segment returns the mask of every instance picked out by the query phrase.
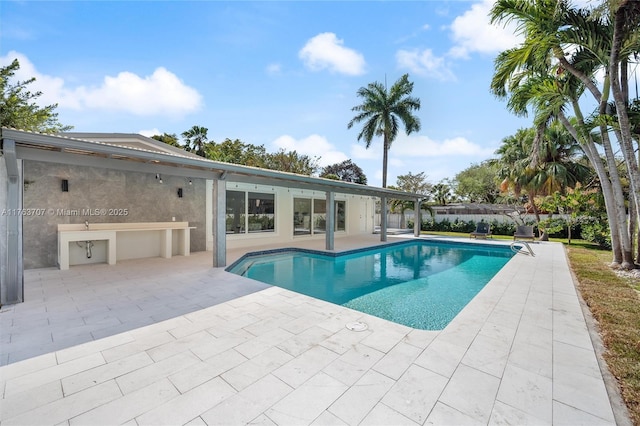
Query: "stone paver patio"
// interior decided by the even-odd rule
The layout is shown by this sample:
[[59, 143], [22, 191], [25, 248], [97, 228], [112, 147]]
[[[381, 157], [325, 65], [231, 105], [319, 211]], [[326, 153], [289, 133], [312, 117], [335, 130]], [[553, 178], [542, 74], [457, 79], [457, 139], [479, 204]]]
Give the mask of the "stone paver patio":
[[[553, 243], [533, 244], [536, 257], [516, 255], [443, 331], [416, 330], [279, 288], [269, 286], [209, 267], [211, 253], [198, 253], [186, 258], [137, 260], [113, 265], [78, 266], [66, 271], [48, 269], [25, 271], [25, 303], [0, 309], [0, 425], [185, 424], [346, 425], [598, 424], [631, 424], [614, 397], [610, 399], [561, 244]], [[357, 320], [369, 324], [366, 332], [349, 331], [344, 325]], [[375, 235], [362, 241], [349, 241], [351, 245], [375, 244]], [[228, 254], [229, 263], [239, 256], [240, 251]]]

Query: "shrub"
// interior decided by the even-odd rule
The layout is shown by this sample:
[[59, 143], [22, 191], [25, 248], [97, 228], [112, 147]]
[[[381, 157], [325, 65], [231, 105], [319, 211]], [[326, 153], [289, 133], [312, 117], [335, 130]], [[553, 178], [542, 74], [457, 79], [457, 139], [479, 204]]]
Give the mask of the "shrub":
[[610, 249], [611, 247], [611, 240], [609, 227], [607, 222], [601, 219], [595, 218], [589, 218], [582, 221], [581, 226], [581, 238], [594, 243], [603, 248]]

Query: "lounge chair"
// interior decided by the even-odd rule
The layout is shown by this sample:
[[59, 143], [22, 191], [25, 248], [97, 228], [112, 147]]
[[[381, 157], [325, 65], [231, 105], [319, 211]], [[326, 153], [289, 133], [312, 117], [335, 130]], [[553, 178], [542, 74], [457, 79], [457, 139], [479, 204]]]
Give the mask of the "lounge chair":
[[515, 232], [514, 233], [514, 240], [519, 239], [528, 239], [535, 240], [535, 236], [533, 230], [533, 226], [519, 225], [518, 225]]
[[470, 233], [470, 238], [473, 238], [472, 237], [477, 239], [479, 237], [484, 238], [491, 237], [491, 234], [490, 225], [486, 223], [482, 222], [481, 222], [477, 224], [476, 229], [475, 231]]

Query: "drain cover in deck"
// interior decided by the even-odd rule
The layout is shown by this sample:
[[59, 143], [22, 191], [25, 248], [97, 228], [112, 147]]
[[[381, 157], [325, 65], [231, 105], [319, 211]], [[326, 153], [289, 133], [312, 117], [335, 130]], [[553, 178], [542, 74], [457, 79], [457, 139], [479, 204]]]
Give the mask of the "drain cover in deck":
[[359, 331], [364, 331], [368, 329], [368, 325], [366, 323], [360, 322], [352, 322], [347, 324], [346, 323], [346, 328], [352, 331], [361, 332]]

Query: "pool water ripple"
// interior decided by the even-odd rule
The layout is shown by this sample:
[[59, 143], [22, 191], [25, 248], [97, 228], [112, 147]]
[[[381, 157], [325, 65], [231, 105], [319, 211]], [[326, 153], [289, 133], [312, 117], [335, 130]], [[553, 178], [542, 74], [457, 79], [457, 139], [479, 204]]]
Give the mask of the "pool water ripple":
[[450, 243], [419, 241], [379, 247], [370, 250], [328, 255], [321, 252], [299, 251], [291, 250], [260, 255], [247, 255], [228, 268], [230, 272], [351, 308], [372, 315], [415, 328], [429, 330], [439, 330], [445, 327], [475, 296], [508, 261], [514, 255], [508, 247], [478, 244]]

